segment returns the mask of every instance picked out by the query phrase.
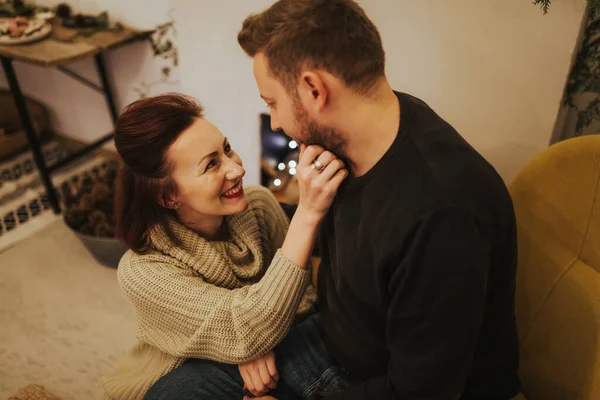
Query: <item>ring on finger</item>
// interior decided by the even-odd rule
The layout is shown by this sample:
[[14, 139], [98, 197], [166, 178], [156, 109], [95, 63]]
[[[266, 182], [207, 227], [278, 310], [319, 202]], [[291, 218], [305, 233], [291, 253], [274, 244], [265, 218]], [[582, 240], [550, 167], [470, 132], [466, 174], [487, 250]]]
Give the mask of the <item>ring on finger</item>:
[[316, 170], [317, 172], [321, 172], [323, 170], [324, 166], [317, 160], [315, 160], [312, 164], [312, 168]]

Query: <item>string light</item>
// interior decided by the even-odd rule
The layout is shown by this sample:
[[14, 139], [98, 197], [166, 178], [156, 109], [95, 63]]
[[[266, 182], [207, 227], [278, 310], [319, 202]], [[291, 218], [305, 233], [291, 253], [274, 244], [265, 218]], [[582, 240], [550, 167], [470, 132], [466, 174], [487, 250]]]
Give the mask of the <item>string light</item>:
[[297, 164], [295, 160], [291, 160], [290, 162], [289, 160], [288, 166], [291, 168], [296, 168]]
[[293, 140], [288, 143], [290, 144], [288, 144], [291, 149], [296, 149], [298, 146], [297, 142]]
[[290, 168], [289, 170], [289, 174], [291, 175], [295, 175], [297, 171], [296, 170], [295, 168]]
[[284, 163], [279, 163], [278, 165], [278, 169], [281, 171], [285, 170], [286, 167]]
[[279, 187], [281, 184], [281, 180], [279, 179], [275, 179], [273, 183], [275, 185], [273, 186]]

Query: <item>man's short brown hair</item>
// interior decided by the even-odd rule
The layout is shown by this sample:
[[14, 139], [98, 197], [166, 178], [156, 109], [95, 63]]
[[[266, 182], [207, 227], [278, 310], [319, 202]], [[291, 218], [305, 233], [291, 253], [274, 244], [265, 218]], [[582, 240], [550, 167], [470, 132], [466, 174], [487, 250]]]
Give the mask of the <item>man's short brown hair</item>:
[[252, 57], [261, 52], [266, 56], [271, 73], [282, 82], [288, 91], [296, 87], [301, 69], [306, 67], [326, 70], [343, 81], [349, 87], [360, 93], [367, 93], [377, 80], [384, 75], [385, 55], [378, 30], [359, 5], [352, 0], [280, 0], [264, 11], [246, 18], [238, 35], [238, 42], [247, 54]]

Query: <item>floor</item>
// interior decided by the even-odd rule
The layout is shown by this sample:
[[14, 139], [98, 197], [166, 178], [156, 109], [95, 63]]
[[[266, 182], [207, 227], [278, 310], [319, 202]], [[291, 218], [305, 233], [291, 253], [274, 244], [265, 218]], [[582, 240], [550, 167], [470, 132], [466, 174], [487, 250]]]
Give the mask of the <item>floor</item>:
[[34, 383], [43, 385], [51, 392], [66, 400], [85, 400], [100, 399], [102, 395], [100, 378], [112, 370], [121, 356], [134, 343], [134, 326], [131, 308], [121, 292], [116, 281], [116, 270], [99, 265], [61, 220], [56, 220], [43, 230], [0, 253], [0, 398], [4, 399], [18, 387]]

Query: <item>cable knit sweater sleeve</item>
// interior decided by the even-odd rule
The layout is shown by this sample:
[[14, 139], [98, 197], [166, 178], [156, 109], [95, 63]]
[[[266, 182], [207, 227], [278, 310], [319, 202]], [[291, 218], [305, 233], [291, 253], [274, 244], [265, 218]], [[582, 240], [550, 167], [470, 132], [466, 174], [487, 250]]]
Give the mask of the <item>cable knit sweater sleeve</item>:
[[[296, 309], [309, 280], [309, 273], [297, 266], [277, 250], [268, 269], [258, 283], [230, 290], [206, 282], [189, 268], [182, 268], [177, 261], [166, 255], [157, 253], [139, 255], [129, 252], [122, 258], [118, 273], [118, 279], [124, 291], [132, 302], [136, 311], [138, 325], [137, 334], [139, 340], [175, 357], [208, 359], [226, 363], [237, 364], [256, 359], [275, 347], [285, 336], [294, 318]], [[286, 222], [281, 223], [273, 206], [280, 208], [273, 197], [270, 201], [268, 196], [259, 195], [263, 204], [253, 204], [260, 210], [258, 218], [266, 217], [267, 232], [272, 245], [280, 246], [285, 234]]]

